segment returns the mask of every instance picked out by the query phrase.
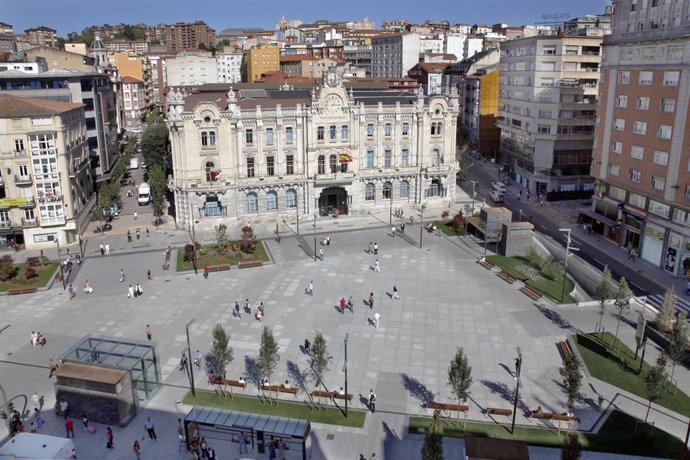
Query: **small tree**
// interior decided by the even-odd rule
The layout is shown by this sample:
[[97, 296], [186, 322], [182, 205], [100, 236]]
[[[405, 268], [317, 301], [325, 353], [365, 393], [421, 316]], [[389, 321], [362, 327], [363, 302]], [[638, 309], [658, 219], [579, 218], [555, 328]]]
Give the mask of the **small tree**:
[[661, 398], [665, 389], [667, 382], [667, 378], [666, 367], [667, 363], [665, 355], [661, 353], [658, 358], [655, 365], [646, 377], [646, 386], [649, 402], [645, 418], [645, 423], [647, 422], [652, 403]]
[[579, 437], [577, 432], [571, 432], [566, 434], [566, 437], [562, 446], [561, 455], [561, 460], [578, 460], [581, 455], [581, 447], [579, 441]]
[[672, 288], [666, 290], [665, 296], [656, 320], [657, 325], [660, 331], [665, 332], [670, 332], [673, 323], [675, 308], [675, 298]]
[[464, 227], [465, 223], [465, 218], [461, 210], [452, 218], [450, 225], [456, 232], [458, 232]]
[[621, 320], [624, 312], [630, 308], [630, 302], [632, 294], [625, 277], [621, 277], [618, 286], [618, 291], [615, 297], [615, 305], [618, 311], [618, 320], [615, 337], [618, 338], [619, 329]]
[[190, 243], [186, 244], [185, 243], [184, 250], [183, 259], [185, 262], [189, 262], [193, 260], [195, 256], [195, 245]]
[[599, 284], [596, 289], [595, 297], [599, 301], [600, 305], [600, 313], [599, 322], [597, 325], [597, 331], [601, 331], [603, 327], [603, 316], [605, 312], [606, 306], [607, 301], [611, 295], [612, 288], [612, 284], [611, 280], [612, 278], [611, 271], [606, 264], [602, 273], [602, 278]]
[[11, 279], [17, 275], [18, 269], [14, 266], [14, 262], [11, 256], [6, 255], [0, 258], [0, 281], [7, 281]]
[[310, 364], [316, 378], [316, 387], [323, 383], [324, 375], [330, 370], [329, 365], [332, 360], [332, 356], [328, 354], [326, 341], [321, 333], [317, 333], [311, 347], [311, 360]]
[[571, 354], [565, 358], [563, 367], [559, 368], [559, 372], [562, 377], [566, 395], [569, 412], [572, 412], [574, 405], [578, 398], [583, 376], [580, 367], [579, 359], [574, 355]]
[[671, 379], [673, 379], [674, 372], [676, 365], [680, 363], [684, 360], [689, 341], [688, 338], [687, 315], [684, 311], [680, 311], [673, 325], [670, 336], [670, 340], [668, 352], [668, 357], [672, 364]]
[[257, 243], [252, 227], [247, 225], [242, 228], [242, 234], [240, 244], [240, 248], [244, 253], [248, 254], [252, 254], [255, 248]]
[[165, 207], [166, 199], [165, 194], [167, 186], [163, 166], [159, 164], [154, 164], [148, 167], [149, 176], [148, 181], [151, 188], [151, 204], [156, 226], [158, 226], [161, 218], [165, 212]]
[[471, 373], [472, 369], [462, 348], [458, 348], [448, 370], [448, 374], [449, 378], [448, 383], [451, 387], [452, 393], [460, 400], [465, 400], [467, 397], [469, 389], [472, 383]]
[[444, 460], [443, 451], [443, 442], [442, 438], [443, 428], [440, 418], [439, 411], [438, 409], [434, 411], [433, 418], [430, 425], [425, 432], [424, 442], [421, 453], [422, 455], [422, 460]]
[[266, 378], [270, 380], [273, 373], [274, 372], [280, 358], [278, 354], [278, 346], [273, 335], [271, 330], [267, 327], [264, 327], [262, 334], [261, 341], [257, 363], [257, 367]]
[[223, 252], [225, 251], [228, 241], [227, 228], [227, 224], [221, 224], [214, 227], [215, 231], [215, 235], [217, 243], [218, 249]]
[[233, 349], [229, 345], [229, 337], [224, 329], [220, 324], [216, 324], [212, 332], [212, 337], [211, 354], [218, 369], [218, 374], [225, 379], [226, 368], [233, 360]]

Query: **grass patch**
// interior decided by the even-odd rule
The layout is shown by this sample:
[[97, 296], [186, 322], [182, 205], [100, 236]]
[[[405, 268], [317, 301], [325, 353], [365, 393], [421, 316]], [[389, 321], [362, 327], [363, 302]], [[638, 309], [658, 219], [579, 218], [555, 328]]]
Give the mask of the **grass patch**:
[[530, 265], [527, 259], [520, 257], [507, 257], [499, 255], [488, 256], [487, 259], [508, 273], [513, 277], [524, 282], [525, 284], [547, 296], [557, 303], [577, 303], [568, 293], [574, 289], [574, 284], [572, 280], [566, 278], [566, 283], [565, 290], [566, 294], [563, 302], [561, 302], [562, 284], [561, 279], [555, 281], [546, 277], [542, 274], [541, 279], [529, 279], [528, 276], [516, 268], [522, 265], [528, 265], [541, 273], [539, 269]]
[[[578, 349], [591, 375], [596, 378], [641, 397], [647, 400], [647, 392], [645, 379], [652, 367], [645, 362], [642, 366], [642, 372], [638, 376], [637, 371], [640, 366], [640, 357], [635, 361], [634, 352], [608, 332], [601, 335], [597, 334], [577, 335], [575, 337]], [[659, 400], [655, 401], [656, 404], [686, 416], [690, 416], [690, 397], [678, 389], [674, 396], [671, 392], [672, 387]]]
[[325, 412], [322, 410], [318, 411], [310, 410], [306, 404], [279, 400], [278, 406], [262, 404], [257, 398], [235, 395], [231, 398], [220, 398], [214, 393], [197, 389], [195, 398], [189, 392], [183, 400], [185, 404], [209, 407], [253, 413], [286, 417], [307, 420], [312, 422], [343, 426], [362, 428], [365, 420], [366, 411], [348, 409], [348, 417], [344, 416], [340, 409], [332, 407], [327, 407]]
[[[650, 425], [645, 425], [635, 418], [615, 410], [609, 417], [597, 434], [579, 433], [579, 440], [583, 450], [609, 452], [627, 455], [633, 455], [675, 458], [683, 450], [683, 442], [675, 437]], [[455, 426], [455, 421], [450, 424], [443, 424], [444, 436], [462, 438], [466, 436], [479, 436], [494, 439], [499, 439], [523, 441], [531, 445], [551, 447], [560, 447], [565, 438], [563, 434], [559, 437], [555, 429], [516, 427], [514, 435], [509, 432], [509, 424], [502, 425], [490, 423], [483, 423], [467, 422], [467, 428], [463, 429], [461, 421], [459, 428]], [[430, 424], [432, 419], [428, 417], [410, 417], [409, 424], [409, 433], [422, 434]]]
[[46, 286], [52, 277], [56, 272], [59, 263], [55, 261], [51, 261], [45, 265], [41, 264], [33, 268], [36, 270], [37, 276], [27, 280], [24, 275], [27, 268], [29, 268], [28, 264], [24, 263], [14, 265], [19, 269], [16, 276], [10, 280], [5, 282], [0, 282], [0, 292], [5, 292], [13, 288], [30, 287], [35, 287], [40, 288]]
[[[215, 244], [203, 245], [197, 253], [196, 261], [198, 270], [202, 270], [205, 265], [222, 265], [227, 264], [232, 265], [236, 265], [243, 260], [260, 260], [267, 263], [269, 260], [266, 250], [262, 242], [258, 241], [252, 255], [245, 254], [240, 251], [234, 251], [228, 250], [226, 254], [219, 254]], [[184, 261], [184, 248], [177, 250], [176, 263], [177, 271], [187, 271], [194, 269], [192, 261]], [[239, 242], [230, 242], [228, 246], [232, 245], [239, 246]]]
[[457, 236], [466, 235], [466, 231], [465, 227], [462, 227], [457, 230], [451, 225], [451, 221], [435, 221], [434, 223], [437, 227], [439, 229], [446, 235], [451, 236]]

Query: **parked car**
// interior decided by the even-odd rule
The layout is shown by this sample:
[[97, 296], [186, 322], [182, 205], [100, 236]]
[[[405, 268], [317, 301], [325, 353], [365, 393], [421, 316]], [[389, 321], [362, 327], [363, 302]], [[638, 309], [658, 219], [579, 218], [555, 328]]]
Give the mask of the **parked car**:
[[106, 222], [101, 226], [102, 225], [97, 225], [94, 230], [94, 232], [99, 233], [104, 233], [104, 232], [112, 230], [112, 228], [113, 228], [111, 224]]
[[503, 203], [504, 201], [503, 197], [503, 193], [500, 192], [496, 190], [493, 190], [490, 195], [490, 197], [494, 202], [495, 203]]
[[505, 184], [501, 182], [493, 182], [491, 183], [493, 190], [494, 190], [503, 194], [505, 194], [507, 191]]

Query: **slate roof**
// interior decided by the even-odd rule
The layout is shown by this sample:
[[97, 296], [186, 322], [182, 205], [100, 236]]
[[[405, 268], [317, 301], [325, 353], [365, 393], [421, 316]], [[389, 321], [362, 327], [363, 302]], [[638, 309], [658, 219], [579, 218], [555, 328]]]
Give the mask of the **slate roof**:
[[44, 99], [11, 96], [6, 94], [0, 93], [0, 118], [20, 118], [36, 116], [50, 116], [74, 110], [83, 107], [83, 104], [77, 103], [73, 103]]

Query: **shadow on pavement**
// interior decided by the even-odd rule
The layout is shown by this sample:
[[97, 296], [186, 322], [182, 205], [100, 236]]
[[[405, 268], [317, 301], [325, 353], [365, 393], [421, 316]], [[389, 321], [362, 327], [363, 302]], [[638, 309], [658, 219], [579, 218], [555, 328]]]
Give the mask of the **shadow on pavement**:
[[423, 404], [430, 401], [433, 401], [434, 395], [432, 391], [425, 385], [415, 378], [410, 376], [405, 373], [401, 373], [401, 379], [403, 384], [405, 388], [410, 394], [412, 396], [419, 400]]

